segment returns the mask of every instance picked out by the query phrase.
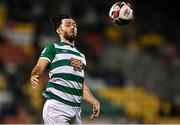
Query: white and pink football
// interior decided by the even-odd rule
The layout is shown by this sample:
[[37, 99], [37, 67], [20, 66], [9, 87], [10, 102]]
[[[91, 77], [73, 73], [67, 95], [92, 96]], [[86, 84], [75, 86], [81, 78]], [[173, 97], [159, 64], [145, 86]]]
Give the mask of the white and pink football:
[[118, 2], [112, 5], [112, 7], [111, 7], [109, 12], [109, 16], [112, 22], [118, 25], [125, 25], [130, 23], [133, 19], [133, 10], [131, 5], [127, 2], [119, 1], [121, 2]]

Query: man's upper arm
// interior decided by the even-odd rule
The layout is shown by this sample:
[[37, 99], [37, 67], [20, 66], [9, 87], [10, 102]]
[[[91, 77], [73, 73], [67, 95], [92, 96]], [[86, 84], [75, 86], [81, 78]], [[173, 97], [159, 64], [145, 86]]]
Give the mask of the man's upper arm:
[[46, 47], [45, 47], [41, 53], [40, 57], [36, 65], [40, 67], [40, 68], [44, 70], [45, 68], [46, 70], [46, 68], [50, 62], [54, 59], [55, 53], [55, 48], [53, 43], [48, 44]]
[[54, 59], [55, 53], [55, 49], [54, 44], [50, 43], [52, 44], [49, 44], [45, 47], [41, 53], [40, 58], [41, 59], [45, 59], [49, 61], [50, 62]]

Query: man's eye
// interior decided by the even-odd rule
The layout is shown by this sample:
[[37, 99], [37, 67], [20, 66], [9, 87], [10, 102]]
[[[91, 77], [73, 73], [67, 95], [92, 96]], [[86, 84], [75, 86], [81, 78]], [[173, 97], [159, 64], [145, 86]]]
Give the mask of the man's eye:
[[69, 27], [71, 25], [66, 25], [64, 26]]

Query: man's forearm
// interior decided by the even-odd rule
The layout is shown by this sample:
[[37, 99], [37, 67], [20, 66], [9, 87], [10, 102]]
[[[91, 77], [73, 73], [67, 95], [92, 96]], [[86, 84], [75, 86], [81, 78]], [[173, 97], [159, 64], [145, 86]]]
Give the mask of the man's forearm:
[[90, 115], [90, 119], [92, 119], [98, 117], [100, 112], [100, 104], [98, 100], [94, 97], [89, 89], [86, 84], [87, 83], [84, 83], [83, 92], [83, 98], [82, 99], [89, 103], [93, 106], [93, 112], [91, 116]]
[[43, 59], [39, 59], [37, 63], [33, 69], [31, 73], [30, 82], [32, 87], [35, 88], [37, 87], [39, 83], [39, 79], [43, 74], [49, 62], [48, 61]]
[[36, 76], [41, 77], [44, 71], [44, 70], [40, 68], [40, 67], [36, 65], [33, 69], [31, 73], [31, 76]]
[[83, 91], [83, 95], [82, 99], [91, 104], [94, 104], [97, 100], [92, 94], [90, 90], [89, 89], [86, 84], [84, 84]]

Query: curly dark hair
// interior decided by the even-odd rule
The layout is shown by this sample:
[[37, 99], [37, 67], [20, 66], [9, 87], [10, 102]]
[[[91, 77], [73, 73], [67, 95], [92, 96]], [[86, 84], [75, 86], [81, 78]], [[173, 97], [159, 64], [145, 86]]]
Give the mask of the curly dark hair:
[[61, 25], [63, 19], [69, 19], [73, 18], [68, 15], [58, 15], [58, 16], [51, 18], [50, 21], [54, 26], [55, 31], [59, 26], [60, 25]]

